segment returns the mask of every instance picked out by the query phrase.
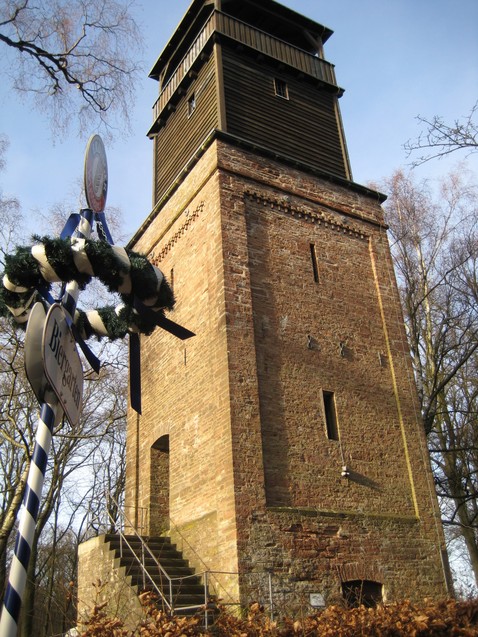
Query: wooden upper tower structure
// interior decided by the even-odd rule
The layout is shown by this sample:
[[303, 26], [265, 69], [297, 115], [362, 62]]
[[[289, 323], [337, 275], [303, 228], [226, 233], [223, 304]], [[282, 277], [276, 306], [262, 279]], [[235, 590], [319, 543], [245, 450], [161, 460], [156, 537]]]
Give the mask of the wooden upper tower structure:
[[383, 196], [352, 181], [338, 104], [341, 94], [332, 65], [324, 59], [323, 45], [333, 32], [272, 0], [194, 0], [152, 69], [151, 76], [160, 83], [150, 134], [154, 145], [153, 209], [132, 240], [132, 247], [148, 255], [171, 281], [178, 302], [173, 318], [197, 334], [184, 344], [161, 330], [142, 340], [143, 415], [130, 414], [128, 427], [126, 503], [128, 514], [148, 536], [168, 530], [197, 569], [223, 573], [213, 577], [220, 598], [244, 599], [248, 590], [256, 599], [267, 586], [266, 572], [272, 573], [274, 592], [303, 602], [366, 590], [371, 599], [445, 595], [444, 542], [381, 206]]
[[283, 158], [289, 162], [345, 179], [351, 178], [337, 100], [344, 91], [337, 86], [333, 65], [323, 58], [323, 45], [332, 34], [330, 30], [270, 0], [220, 0], [210, 1], [196, 0], [191, 5], [178, 28], [155, 63], [150, 76], [159, 81], [159, 98], [154, 106], [153, 125], [148, 134], [155, 139], [154, 195], [155, 203], [159, 203], [213, 136], [253, 149], [259, 153]]

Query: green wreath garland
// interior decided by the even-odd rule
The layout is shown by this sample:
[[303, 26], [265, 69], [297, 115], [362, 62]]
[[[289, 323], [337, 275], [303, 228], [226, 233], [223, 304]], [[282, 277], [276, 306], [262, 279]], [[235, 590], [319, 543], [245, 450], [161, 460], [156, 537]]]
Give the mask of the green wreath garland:
[[[112, 340], [122, 338], [129, 332], [137, 332], [148, 335], [155, 329], [158, 313], [163, 314], [164, 309], [172, 309], [175, 303], [172, 291], [160, 270], [150, 263], [146, 257], [131, 250], [106, 243], [87, 239], [69, 238], [65, 239], [34, 236], [35, 245], [17, 247], [13, 255], [5, 255], [5, 270], [0, 286], [0, 316], [11, 316], [18, 325], [26, 324], [31, 308], [36, 301], [41, 299], [41, 289], [50, 291], [52, 283], [76, 281], [82, 290], [96, 276], [111, 292], [120, 294], [122, 305], [108, 306], [89, 311], [76, 310], [74, 321], [82, 337], [86, 340], [93, 335], [100, 337], [107, 336]], [[146, 311], [136, 310], [137, 300]]]

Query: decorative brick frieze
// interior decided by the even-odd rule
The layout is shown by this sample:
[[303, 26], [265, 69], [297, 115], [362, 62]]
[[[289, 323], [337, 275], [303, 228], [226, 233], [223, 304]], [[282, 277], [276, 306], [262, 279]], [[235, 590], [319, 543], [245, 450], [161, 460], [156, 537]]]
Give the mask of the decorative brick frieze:
[[337, 214], [332, 214], [328, 211], [319, 208], [313, 209], [310, 207], [292, 205], [288, 196], [274, 196], [270, 193], [263, 192], [256, 190], [246, 189], [245, 194], [249, 199], [268, 207], [296, 218], [305, 220], [318, 225], [322, 225], [327, 228], [363, 239], [367, 240], [371, 235], [362, 228], [349, 222]]
[[200, 215], [204, 207], [204, 202], [200, 202], [202, 203], [191, 213], [188, 208], [183, 214], [186, 218], [186, 219], [168, 240], [164, 245], [160, 245], [160, 243], [154, 248], [148, 256], [150, 260], [154, 265], [158, 266], [164, 258], [185, 233], [187, 230]]

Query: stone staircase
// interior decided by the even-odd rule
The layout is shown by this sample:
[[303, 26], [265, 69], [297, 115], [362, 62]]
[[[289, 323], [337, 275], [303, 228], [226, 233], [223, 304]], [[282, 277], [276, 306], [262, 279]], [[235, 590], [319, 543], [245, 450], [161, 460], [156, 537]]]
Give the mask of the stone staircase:
[[[118, 534], [110, 534], [105, 536], [105, 542], [109, 543], [110, 551], [114, 551], [118, 567], [124, 567], [131, 586], [136, 587], [138, 591], [149, 590], [155, 592], [151, 579], [170, 604], [174, 613], [178, 615], [189, 615], [201, 612], [213, 613], [205, 607], [205, 589], [200, 579], [171, 541], [169, 537], [154, 537], [142, 538], [167, 575], [161, 572], [155, 560], [146, 551], [143, 559], [141, 541], [137, 535], [125, 535], [122, 543]], [[144, 576], [142, 566], [143, 562], [149, 576]], [[158, 605], [162, 603], [160, 598]]]

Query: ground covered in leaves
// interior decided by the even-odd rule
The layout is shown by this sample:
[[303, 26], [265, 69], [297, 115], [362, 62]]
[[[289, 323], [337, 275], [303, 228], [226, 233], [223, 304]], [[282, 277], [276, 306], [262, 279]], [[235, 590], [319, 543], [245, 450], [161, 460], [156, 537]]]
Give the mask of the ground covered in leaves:
[[213, 626], [207, 632], [203, 625], [203, 615], [189, 618], [168, 615], [163, 611], [157, 610], [149, 594], [143, 594], [142, 601], [145, 612], [144, 620], [133, 631], [125, 629], [119, 620], [107, 616], [102, 606], [96, 606], [89, 620], [80, 633], [81, 637], [195, 637], [205, 636], [226, 637], [426, 637], [478, 637], [478, 600], [462, 602], [447, 600], [439, 602], [427, 601], [417, 605], [407, 601], [401, 603], [381, 605], [373, 609], [364, 608], [347, 609], [337, 606], [331, 606], [320, 612], [302, 619], [283, 618], [279, 621], [272, 621], [258, 604], [252, 604], [243, 619], [221, 610]]

